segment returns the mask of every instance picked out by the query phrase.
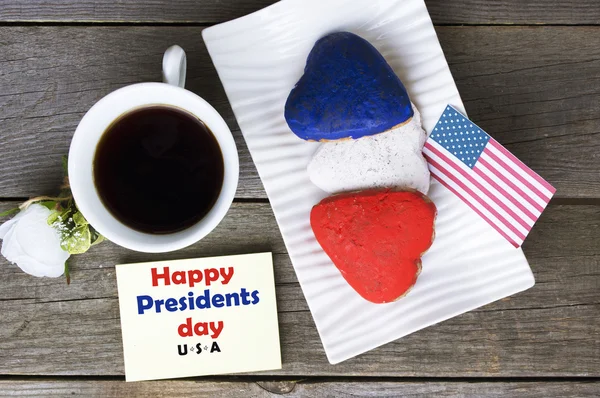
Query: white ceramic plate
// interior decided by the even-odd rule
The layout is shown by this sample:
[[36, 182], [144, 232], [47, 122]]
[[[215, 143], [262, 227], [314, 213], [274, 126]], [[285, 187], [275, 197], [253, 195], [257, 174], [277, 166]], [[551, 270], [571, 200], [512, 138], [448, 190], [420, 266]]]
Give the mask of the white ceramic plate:
[[291, 89], [303, 73], [306, 57], [317, 39], [328, 33], [342, 30], [354, 32], [371, 42], [383, 55], [401, 79], [422, 115], [424, 127], [429, 133], [448, 104], [464, 109], [423, 0], [285, 0], [247, 16], [205, 29], [203, 36], [268, 195], [280, 229], [330, 362], [337, 363], [426, 327], [531, 287], [534, 283], [533, 275], [522, 251], [513, 247], [448, 190], [434, 180], [429, 195], [438, 208], [435, 243], [423, 258], [422, 272], [413, 290], [399, 301], [387, 304], [373, 304], [364, 300], [348, 285], [314, 238], [309, 222], [309, 214], [312, 206], [328, 195], [310, 182], [306, 167], [318, 144], [302, 141], [289, 130], [284, 119], [284, 103]]

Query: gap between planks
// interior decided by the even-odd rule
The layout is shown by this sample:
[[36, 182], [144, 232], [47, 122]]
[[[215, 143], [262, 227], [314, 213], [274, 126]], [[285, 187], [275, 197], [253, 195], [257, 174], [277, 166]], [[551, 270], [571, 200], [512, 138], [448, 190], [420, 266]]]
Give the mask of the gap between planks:
[[[436, 382], [449, 383], [509, 383], [513, 382], [526, 383], [533, 383], [596, 382], [600, 382], [600, 377], [574, 376], [532, 377], [527, 376], [521, 377], [418, 377], [402, 376], [398, 377], [382, 376], [334, 376], [278, 375], [233, 375], [202, 376], [171, 379], [164, 379], [175, 381], [222, 382], [272, 382], [280, 381], [284, 382], [305, 383], [350, 382], [378, 383], [383, 382], [424, 383]], [[0, 374], [0, 381], [125, 381], [125, 375], [116, 375], [62, 376], [38, 374], [34, 375], [10, 375]]]
[[[600, 206], [600, 198], [553, 198], [548, 205], [549, 206], [569, 205], [592, 206]], [[270, 203], [268, 198], [242, 198], [234, 198], [233, 203], [247, 203], [251, 204], [260, 203]], [[28, 200], [30, 198], [22, 197], [0, 197], [0, 202], [15, 202], [15, 205], [19, 204]]]
[[[77, 27], [148, 27], [155, 26], [178, 27], [208, 27], [228, 21], [202, 22], [170, 21], [153, 22], [149, 21], [82, 21], [36, 20], [23, 20], [21, 21], [0, 21], [0, 27], [37, 27], [54, 26]], [[434, 27], [538, 27], [598, 27], [600, 24], [582, 23], [567, 24], [563, 23], [467, 23], [434, 23]]]
[[[131, 0], [127, 2], [116, 2], [112, 0], [64, 0], [58, 4], [48, 4], [48, 0], [3, 0], [0, 4], [0, 20], [9, 23], [156, 23], [170, 24], [211, 23], [231, 20], [251, 13], [277, 2], [273, 0], [202, 0], [201, 7], [196, 0], [178, 0], [176, 7], [167, 0]], [[499, 0], [492, 2], [481, 0], [463, 0], [451, 2], [443, 0], [426, 0], [425, 2], [434, 23], [439, 26], [470, 25], [474, 26], [491, 25], [538, 25], [563, 26], [596, 25], [599, 20], [595, 17], [600, 9], [600, 4], [595, 0], [580, 0], [576, 2], [557, 0], [550, 2], [542, 0], [531, 0], [527, 2], [516, 0]]]

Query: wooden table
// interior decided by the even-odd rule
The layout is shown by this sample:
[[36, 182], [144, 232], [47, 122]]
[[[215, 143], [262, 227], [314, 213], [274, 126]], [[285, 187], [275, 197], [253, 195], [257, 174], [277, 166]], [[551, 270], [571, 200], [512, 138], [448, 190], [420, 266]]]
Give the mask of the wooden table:
[[[234, 206], [216, 231], [186, 250], [160, 255], [135, 253], [106, 242], [72, 261], [72, 284], [66, 287], [64, 279], [33, 278], [0, 259], [0, 395], [169, 396], [267, 396], [271, 393], [292, 396], [385, 395], [479, 396], [505, 394], [511, 396], [600, 395], [600, 1], [533, 0], [526, 2], [518, 0], [427, 0], [443, 48], [470, 117], [559, 189], [523, 247], [538, 281], [532, 289], [426, 329], [335, 366], [328, 363], [257, 173], [201, 38], [203, 27], [234, 18], [271, 4], [272, 0], [1, 0], [0, 9], [0, 210], [9, 208], [31, 196], [52, 193], [61, 181], [61, 156], [67, 152], [74, 129], [85, 111], [103, 95], [130, 83], [159, 80], [162, 51], [175, 42], [185, 48], [189, 56], [188, 87], [214, 105], [232, 128], [240, 151], [241, 179]], [[241, 375], [125, 384], [114, 263], [252, 252], [264, 250], [274, 253], [283, 363], [283, 370]]]

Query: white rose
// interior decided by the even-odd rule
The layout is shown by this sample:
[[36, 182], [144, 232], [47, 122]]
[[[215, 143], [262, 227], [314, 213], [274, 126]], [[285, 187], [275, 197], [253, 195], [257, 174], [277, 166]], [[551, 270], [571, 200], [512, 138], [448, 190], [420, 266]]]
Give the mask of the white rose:
[[39, 204], [32, 204], [27, 209], [20, 212], [13, 218], [0, 226], [0, 238], [3, 239], [1, 253], [6, 259], [20, 267], [23, 271], [31, 275], [39, 277], [45, 276], [50, 277], [58, 277], [63, 274], [66, 261], [70, 255], [60, 247], [60, 233], [46, 222], [51, 213], [49, 209]]

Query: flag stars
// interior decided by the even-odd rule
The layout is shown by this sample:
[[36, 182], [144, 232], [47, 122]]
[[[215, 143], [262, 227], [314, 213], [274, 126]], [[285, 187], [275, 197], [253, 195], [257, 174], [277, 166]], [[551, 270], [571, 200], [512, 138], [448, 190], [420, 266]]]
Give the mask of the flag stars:
[[465, 165], [471, 168], [476, 165], [477, 160], [486, 146], [489, 136], [470, 120], [455, 109], [450, 106], [448, 106], [435, 126], [435, 133], [431, 133], [431, 137], [436, 140], [438, 144], [445, 148], [454, 159], [458, 161], [462, 160]]

